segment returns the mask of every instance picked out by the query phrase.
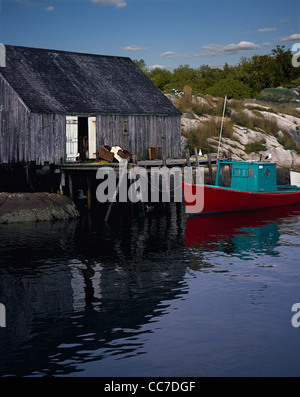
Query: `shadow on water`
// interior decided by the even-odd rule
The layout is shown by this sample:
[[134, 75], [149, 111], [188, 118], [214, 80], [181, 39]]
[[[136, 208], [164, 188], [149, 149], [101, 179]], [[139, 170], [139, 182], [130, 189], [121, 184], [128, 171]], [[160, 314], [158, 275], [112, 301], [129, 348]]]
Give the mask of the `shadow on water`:
[[7, 327], [0, 329], [0, 375], [63, 375], [76, 373], [78, 363], [100, 360], [109, 356], [122, 358], [143, 353], [143, 333], [152, 332], [143, 330], [144, 324], [153, 323], [162, 315], [169, 305], [165, 302], [187, 293], [184, 280], [185, 266], [181, 260], [183, 248], [183, 232], [180, 214], [172, 216], [160, 215], [140, 220], [132, 218], [130, 213], [122, 217], [116, 216], [108, 227], [101, 220], [101, 214], [93, 213], [77, 220], [66, 222], [6, 225], [0, 226], [0, 249], [1, 255], [0, 278], [0, 302], [5, 305], [7, 312]]

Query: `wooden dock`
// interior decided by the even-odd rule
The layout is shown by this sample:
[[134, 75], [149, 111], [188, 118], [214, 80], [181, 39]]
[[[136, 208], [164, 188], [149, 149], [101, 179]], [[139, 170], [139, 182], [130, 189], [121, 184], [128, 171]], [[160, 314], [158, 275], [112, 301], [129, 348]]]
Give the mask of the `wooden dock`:
[[[207, 159], [203, 158], [199, 159], [198, 161], [191, 158], [189, 165], [186, 159], [166, 159], [164, 164], [163, 160], [143, 160], [137, 161], [136, 165], [148, 169], [152, 167], [160, 167], [164, 165], [170, 168], [173, 167], [178, 167], [183, 168], [186, 166], [198, 166], [209, 167], [209, 156]], [[116, 169], [117, 172], [120, 163], [116, 162], [111, 163], [105, 162], [94, 162], [86, 162], [68, 163], [57, 165], [56, 164], [56, 168], [65, 171], [97, 171], [101, 167], [111, 167]], [[215, 154], [210, 155], [210, 160], [213, 167], [216, 163], [217, 158]]]
[[[61, 193], [69, 195], [72, 199], [76, 199], [76, 194], [79, 190], [83, 191], [87, 201], [87, 208], [91, 210], [93, 198], [96, 197], [95, 191], [97, 187], [96, 172], [103, 167], [109, 167], [114, 169], [118, 180], [120, 178], [119, 171], [119, 162], [110, 163], [105, 161], [86, 161], [84, 162], [69, 163], [56, 165], [56, 173], [61, 174], [61, 184], [60, 189]], [[162, 160], [137, 160], [133, 155], [133, 162], [128, 163], [128, 167], [135, 166], [142, 167], [148, 172], [150, 172], [152, 168], [159, 168], [165, 166], [169, 168], [177, 167], [182, 169], [182, 173], [185, 166], [192, 167], [202, 167], [208, 170], [209, 176], [209, 184], [212, 180], [212, 168], [216, 166], [217, 160], [217, 154], [210, 154], [206, 157], [190, 156], [189, 151], [187, 151], [186, 159], [165, 159], [164, 156]]]

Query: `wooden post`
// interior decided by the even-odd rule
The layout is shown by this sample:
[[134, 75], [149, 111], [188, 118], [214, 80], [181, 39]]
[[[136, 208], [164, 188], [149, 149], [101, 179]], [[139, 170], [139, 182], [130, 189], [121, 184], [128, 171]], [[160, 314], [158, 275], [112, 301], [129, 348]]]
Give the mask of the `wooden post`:
[[71, 173], [69, 171], [68, 176], [68, 178], [69, 192], [70, 197], [73, 201], [73, 185]]
[[111, 202], [110, 202], [108, 210], [105, 218], [105, 222], [107, 222], [109, 218], [112, 208], [116, 199], [118, 195], [120, 186], [123, 181], [126, 176], [127, 178], [127, 171], [128, 163], [130, 159], [128, 156], [127, 159], [126, 158], [125, 163], [123, 171], [121, 175], [119, 175], [119, 181], [117, 186], [113, 197]]
[[199, 167], [199, 161], [198, 150], [196, 146], [194, 149], [196, 161], [197, 167]]
[[162, 154], [165, 155], [166, 155], [166, 143], [165, 136], [162, 136]]
[[[167, 189], [169, 193], [169, 199], [170, 197], [170, 191], [169, 180], [167, 175], [165, 175], [166, 190]], [[162, 163], [164, 167], [167, 167], [166, 158], [164, 154], [163, 158]], [[169, 209], [169, 213], [171, 213], [171, 200], [169, 200], [169, 204], [168, 209]]]
[[208, 160], [209, 174], [209, 184], [212, 185], [212, 172], [211, 159], [211, 155], [209, 152], [208, 156]]
[[61, 171], [60, 181], [59, 192], [62, 196], [64, 194], [64, 190], [63, 189], [65, 186], [65, 172], [63, 171]]
[[26, 176], [27, 188], [28, 192], [34, 192], [35, 190], [36, 169], [36, 167], [35, 162], [29, 162], [25, 167], [26, 172]]
[[[141, 200], [140, 200], [142, 208], [143, 215], [145, 218], [145, 210], [144, 206], [143, 197], [142, 187], [140, 183], [139, 184], [140, 194]], [[137, 167], [137, 156], [135, 155], [132, 156], [133, 162], [133, 166], [136, 167]], [[140, 176], [141, 175], [137, 174], [136, 179], [138, 181], [140, 180]]]
[[190, 167], [191, 167], [190, 154], [189, 150], [187, 147], [186, 154], [186, 158], [187, 166]]
[[190, 153], [188, 148], [187, 147], [186, 156], [186, 164], [187, 162], [188, 172], [189, 172], [188, 177], [190, 182], [193, 183], [192, 171], [190, 157]]
[[87, 178], [87, 207], [88, 211], [90, 211], [92, 206], [92, 202], [91, 181], [89, 175]]

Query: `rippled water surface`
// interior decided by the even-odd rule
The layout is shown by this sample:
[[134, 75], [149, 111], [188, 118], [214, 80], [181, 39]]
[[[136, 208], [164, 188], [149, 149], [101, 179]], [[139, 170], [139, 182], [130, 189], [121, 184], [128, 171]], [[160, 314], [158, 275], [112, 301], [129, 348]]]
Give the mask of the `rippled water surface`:
[[70, 222], [5, 225], [0, 226], [0, 301], [6, 308], [6, 328], [0, 328], [0, 375], [37, 376], [174, 376], [300, 376], [299, 344], [300, 329], [292, 326], [292, 305], [300, 301], [300, 206], [244, 213], [189, 217], [173, 205], [171, 215], [159, 214], [140, 220], [127, 216], [116, 217], [108, 228], [95, 213]]

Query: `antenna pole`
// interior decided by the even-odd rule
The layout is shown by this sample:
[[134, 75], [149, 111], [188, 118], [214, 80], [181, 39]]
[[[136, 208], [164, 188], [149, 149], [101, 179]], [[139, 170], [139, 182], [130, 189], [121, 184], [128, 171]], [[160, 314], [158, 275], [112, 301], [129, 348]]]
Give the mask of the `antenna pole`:
[[220, 149], [221, 139], [223, 127], [224, 118], [225, 114], [226, 103], [227, 99], [227, 95], [225, 95], [225, 97], [223, 111], [221, 126], [220, 132], [219, 143], [218, 147], [217, 160], [219, 159], [219, 155]]

